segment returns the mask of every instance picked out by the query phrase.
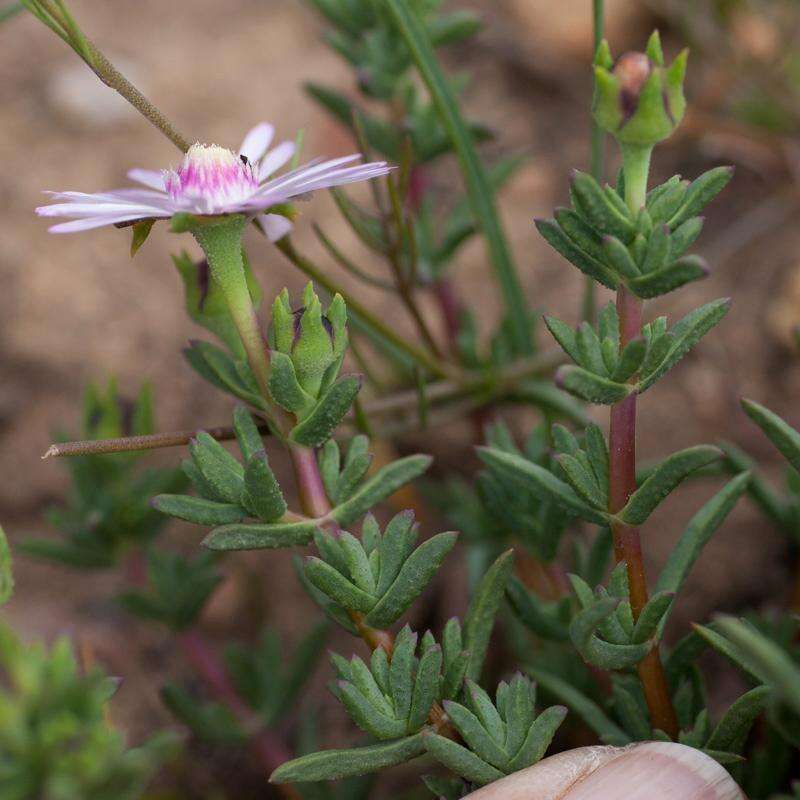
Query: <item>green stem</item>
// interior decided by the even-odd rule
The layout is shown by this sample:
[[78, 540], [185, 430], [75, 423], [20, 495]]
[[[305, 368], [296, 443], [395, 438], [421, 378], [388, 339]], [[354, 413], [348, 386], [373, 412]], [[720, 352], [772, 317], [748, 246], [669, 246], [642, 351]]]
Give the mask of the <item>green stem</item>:
[[652, 146], [621, 144], [625, 185], [625, 201], [632, 213], [637, 214], [646, 203], [647, 185], [652, 150]]
[[263, 395], [268, 398], [269, 364], [267, 350], [248, 288], [242, 253], [241, 237], [248, 220], [245, 216], [235, 215], [211, 224], [199, 224], [192, 227], [191, 231], [207, 258], [212, 276], [222, 291], [232, 318], [245, 350], [249, 363]]

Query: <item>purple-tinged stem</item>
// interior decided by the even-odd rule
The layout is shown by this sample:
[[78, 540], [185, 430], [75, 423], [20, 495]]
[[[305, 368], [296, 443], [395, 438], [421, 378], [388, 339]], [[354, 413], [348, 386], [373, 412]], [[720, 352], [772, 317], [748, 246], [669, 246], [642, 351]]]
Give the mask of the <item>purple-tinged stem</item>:
[[[610, 460], [609, 467], [609, 510], [614, 514], [622, 509], [636, 488], [636, 393], [632, 394], [611, 407], [609, 441]], [[637, 666], [649, 712], [652, 727], [663, 731], [675, 740], [679, 731], [677, 719], [671, 700], [658, 649], [654, 648]], [[612, 526], [616, 562], [626, 562], [628, 575], [631, 607], [636, 620], [647, 603], [649, 595], [644, 567], [639, 528], [615, 522]], [[644, 303], [621, 286], [617, 295], [617, 310], [620, 322], [621, 349], [641, 332]]]

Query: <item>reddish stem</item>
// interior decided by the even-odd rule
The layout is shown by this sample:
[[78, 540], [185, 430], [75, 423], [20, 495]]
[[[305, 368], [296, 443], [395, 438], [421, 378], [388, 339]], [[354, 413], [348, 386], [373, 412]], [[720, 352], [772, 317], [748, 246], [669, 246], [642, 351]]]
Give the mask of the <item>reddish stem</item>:
[[[289, 445], [302, 509], [309, 517], [320, 518], [326, 516], [332, 509], [322, 482], [314, 449], [295, 445]], [[350, 610], [349, 615], [363, 641], [373, 650], [382, 647], [390, 659], [393, 653], [394, 639], [390, 631], [373, 628], [366, 624], [364, 614]], [[436, 702], [430, 710], [429, 720], [441, 735], [452, 735], [443, 708]], [[334, 522], [329, 522], [328, 527], [338, 532], [338, 525]]]
[[434, 293], [439, 305], [446, 332], [450, 350], [454, 355], [457, 351], [457, 340], [460, 328], [463, 306], [456, 292], [452, 282], [447, 276], [441, 276], [433, 285]]
[[[609, 510], [613, 513], [621, 511], [636, 488], [636, 393], [612, 406], [610, 416], [609, 447], [610, 454], [609, 475]], [[655, 647], [637, 666], [649, 711], [652, 726], [665, 732], [674, 739], [678, 736], [678, 724], [658, 651]], [[635, 620], [646, 605], [649, 596], [643, 560], [639, 528], [616, 522], [612, 527], [616, 560], [627, 564], [631, 607]], [[617, 293], [617, 310], [620, 322], [621, 348], [641, 334], [643, 303], [622, 286]]]

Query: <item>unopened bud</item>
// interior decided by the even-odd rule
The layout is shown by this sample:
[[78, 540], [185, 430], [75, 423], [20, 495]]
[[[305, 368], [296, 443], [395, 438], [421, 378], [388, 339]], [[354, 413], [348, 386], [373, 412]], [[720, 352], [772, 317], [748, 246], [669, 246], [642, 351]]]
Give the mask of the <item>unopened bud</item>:
[[682, 120], [686, 106], [683, 91], [683, 84], [688, 53], [684, 50], [669, 67], [665, 66], [658, 33], [654, 32], [649, 41], [646, 52], [627, 52], [614, 62], [605, 41], [598, 50], [595, 60], [595, 92], [593, 111], [598, 124], [623, 144], [651, 146], [668, 137]]

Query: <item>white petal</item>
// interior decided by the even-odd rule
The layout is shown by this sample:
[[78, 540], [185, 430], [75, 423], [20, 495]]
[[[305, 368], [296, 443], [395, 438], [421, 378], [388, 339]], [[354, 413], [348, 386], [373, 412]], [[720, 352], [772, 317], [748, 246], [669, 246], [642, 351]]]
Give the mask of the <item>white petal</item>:
[[360, 158], [360, 155], [355, 154], [336, 159], [319, 162], [312, 162], [290, 172], [280, 176], [271, 181], [263, 188], [271, 190], [277, 188], [283, 188], [287, 185], [299, 181], [305, 180], [313, 176], [342, 166]]
[[118, 216], [101, 215], [84, 219], [80, 219], [58, 224], [49, 228], [48, 231], [52, 233], [65, 233], [76, 232], [104, 226], [111, 225], [121, 222], [130, 222], [138, 219], [142, 219], [142, 215], [126, 215]]
[[280, 144], [266, 154], [261, 162], [259, 172], [259, 180], [264, 180], [281, 167], [293, 157], [295, 150], [295, 143], [286, 141]]
[[256, 218], [258, 223], [270, 241], [275, 242], [282, 238], [291, 231], [293, 226], [291, 221], [282, 215], [276, 214], [262, 214]]
[[248, 132], [239, 150], [239, 154], [245, 156], [250, 162], [256, 162], [263, 156], [272, 140], [275, 130], [273, 126], [266, 122], [262, 122]]
[[164, 180], [162, 171], [148, 170], [135, 168], [128, 171], [127, 175], [130, 179], [154, 189], [164, 192], [165, 190]]

